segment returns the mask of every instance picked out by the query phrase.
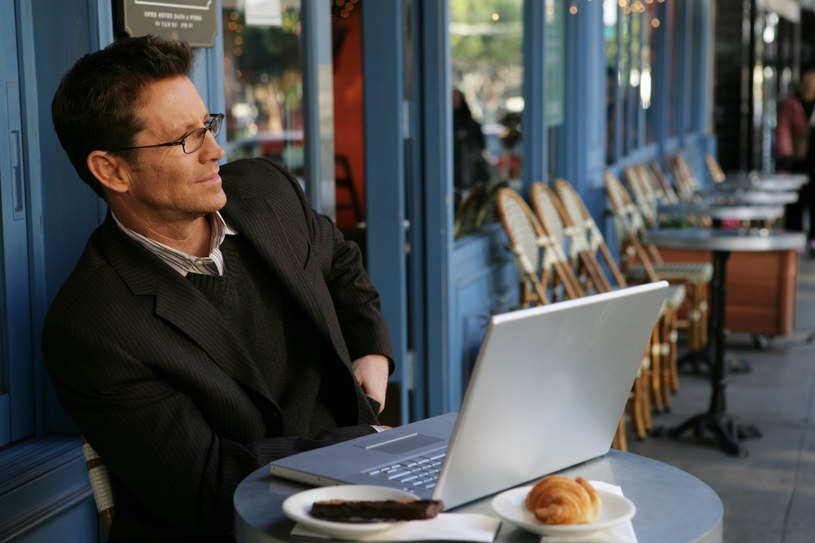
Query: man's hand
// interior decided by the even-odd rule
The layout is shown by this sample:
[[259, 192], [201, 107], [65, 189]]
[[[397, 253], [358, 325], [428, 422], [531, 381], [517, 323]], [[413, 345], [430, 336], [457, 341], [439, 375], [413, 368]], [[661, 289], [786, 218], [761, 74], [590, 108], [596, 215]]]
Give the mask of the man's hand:
[[367, 396], [380, 404], [379, 413], [384, 409], [389, 370], [389, 363], [387, 358], [381, 355], [366, 355], [352, 362], [352, 369], [355, 377], [361, 386]]

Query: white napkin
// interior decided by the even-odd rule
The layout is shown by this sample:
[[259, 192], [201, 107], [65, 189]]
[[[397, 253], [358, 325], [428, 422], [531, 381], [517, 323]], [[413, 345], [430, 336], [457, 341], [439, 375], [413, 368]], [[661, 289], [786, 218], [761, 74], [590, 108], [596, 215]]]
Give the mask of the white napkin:
[[[463, 541], [479, 543], [492, 543], [495, 538], [501, 523], [500, 519], [480, 514], [460, 513], [441, 513], [432, 519], [403, 522], [386, 531], [359, 536], [358, 541]], [[292, 535], [325, 539], [329, 539], [333, 536], [316, 532], [298, 523], [292, 530]]]
[[[601, 531], [583, 534], [542, 535], [540, 541], [542, 543], [565, 543], [569, 542], [594, 543], [637, 543], [637, 538], [630, 520]], [[597, 481], [590, 482], [597, 488], [602, 487], [604, 491], [612, 492], [623, 497], [622, 487], [608, 483]]]

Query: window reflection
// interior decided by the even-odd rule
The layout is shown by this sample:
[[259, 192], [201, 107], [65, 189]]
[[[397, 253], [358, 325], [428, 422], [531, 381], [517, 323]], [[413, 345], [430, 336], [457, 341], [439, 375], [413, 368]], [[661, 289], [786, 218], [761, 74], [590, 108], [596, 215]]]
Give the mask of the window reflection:
[[522, 22], [523, 0], [451, 0], [451, 20], [450, 29], [453, 72], [452, 76], [454, 112], [454, 190], [456, 206], [456, 236], [465, 235], [496, 219], [492, 198], [498, 187], [520, 180], [522, 158], [521, 143], [522, 129], [520, 121], [523, 108], [523, 26]]
[[262, 156], [279, 161], [294, 172], [301, 172], [303, 165], [302, 73], [300, 65], [300, 0], [280, 0], [280, 13], [271, 14], [257, 10], [258, 3], [244, 0], [223, 0], [223, 6], [225, 91], [227, 112], [227, 154], [229, 160], [250, 156]]
[[657, 106], [654, 91], [657, 87], [656, 72], [659, 49], [668, 45], [663, 35], [672, 23], [673, 3], [669, 0], [623, 2], [619, 0], [604, 0], [603, 8], [607, 71], [607, 163], [613, 163], [643, 146], [656, 141], [657, 111], [664, 111], [667, 127], [671, 129], [675, 107], [672, 102], [676, 96], [670, 80], [672, 76], [671, 55], [664, 55], [668, 60], [668, 65], [660, 67], [666, 75], [668, 103], [660, 110]]

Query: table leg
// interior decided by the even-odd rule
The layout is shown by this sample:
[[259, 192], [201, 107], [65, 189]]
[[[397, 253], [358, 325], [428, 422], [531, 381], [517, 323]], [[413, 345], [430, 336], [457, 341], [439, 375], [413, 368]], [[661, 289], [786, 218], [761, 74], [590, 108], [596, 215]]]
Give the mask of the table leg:
[[750, 425], [740, 426], [735, 419], [727, 414], [725, 393], [727, 385], [725, 313], [726, 305], [726, 264], [729, 257], [729, 251], [713, 251], [713, 269], [711, 311], [711, 338], [713, 345], [713, 360], [711, 376], [712, 391], [708, 411], [692, 417], [675, 428], [668, 430], [668, 434], [673, 437], [678, 437], [692, 429], [697, 437], [702, 437], [708, 433], [712, 434], [726, 453], [736, 456], [746, 456], [747, 452], [738, 441], [750, 437], [761, 437], [761, 432], [757, 427]]

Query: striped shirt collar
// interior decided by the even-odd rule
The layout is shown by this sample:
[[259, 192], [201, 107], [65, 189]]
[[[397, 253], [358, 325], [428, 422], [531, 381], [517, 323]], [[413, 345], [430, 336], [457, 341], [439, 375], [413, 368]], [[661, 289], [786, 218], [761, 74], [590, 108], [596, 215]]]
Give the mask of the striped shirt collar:
[[234, 235], [238, 232], [227, 224], [220, 213], [216, 211], [208, 216], [212, 229], [209, 256], [203, 257], [193, 256], [182, 252], [144, 236], [126, 227], [116, 218], [115, 214], [111, 213], [116, 224], [123, 232], [154, 254], [161, 260], [185, 278], [188, 273], [198, 273], [206, 275], [223, 276], [225, 268], [223, 256], [220, 246], [226, 235]]

